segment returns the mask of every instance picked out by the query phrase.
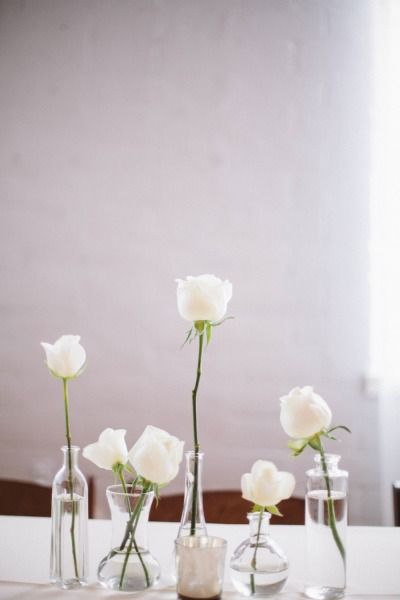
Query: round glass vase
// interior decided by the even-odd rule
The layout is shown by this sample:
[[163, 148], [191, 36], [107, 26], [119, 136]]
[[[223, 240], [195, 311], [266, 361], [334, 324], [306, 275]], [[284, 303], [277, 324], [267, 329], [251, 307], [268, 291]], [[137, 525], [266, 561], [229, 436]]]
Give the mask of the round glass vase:
[[87, 530], [88, 518], [88, 488], [86, 480], [78, 465], [78, 457], [80, 448], [76, 446], [63, 446], [61, 450], [63, 454], [63, 465], [54, 478], [52, 488], [52, 503], [51, 516], [52, 520], [51, 539], [50, 582], [64, 589], [70, 589], [78, 587], [87, 583], [88, 571], [88, 534]]
[[235, 550], [230, 560], [230, 575], [232, 583], [238, 592], [245, 596], [257, 596], [262, 597], [274, 595], [282, 589], [287, 579], [289, 570], [289, 563], [284, 553], [269, 534], [270, 513], [265, 512], [252, 512], [247, 515], [250, 527], [250, 537], [243, 541]]
[[[148, 548], [148, 539], [147, 532], [150, 508], [154, 497], [154, 492], [143, 492], [142, 488], [137, 488], [132, 492], [124, 492], [122, 485], [112, 485], [107, 488], [106, 494], [110, 509], [112, 524], [112, 537], [111, 550], [100, 562], [97, 573], [99, 582], [105, 587], [118, 591], [143, 591], [153, 586], [158, 582], [160, 575], [160, 565], [150, 552]], [[128, 483], [127, 489], [131, 489]]]
[[338, 464], [341, 456], [330, 454], [326, 454], [323, 461], [319, 453], [314, 456], [315, 467], [307, 471], [306, 508], [306, 553], [307, 561], [305, 595], [316, 600], [334, 600], [344, 597], [346, 584], [346, 540], [347, 516], [348, 472], [339, 469]]

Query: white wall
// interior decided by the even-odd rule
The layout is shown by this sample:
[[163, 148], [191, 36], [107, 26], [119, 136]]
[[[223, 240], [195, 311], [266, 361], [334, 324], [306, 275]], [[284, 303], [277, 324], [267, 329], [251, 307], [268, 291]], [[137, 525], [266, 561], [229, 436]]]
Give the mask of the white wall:
[[[359, 523], [379, 522], [377, 479], [378, 469], [369, 438], [375, 433], [376, 405], [363, 396], [361, 384], [368, 362], [368, 211], [370, 43], [369, 3], [362, 0], [288, 1], [176, 0], [162, 1], [4, 0], [0, 1], [1, 201], [0, 475], [51, 481], [60, 460], [59, 446], [64, 442], [61, 385], [46, 373], [39, 341], [53, 341], [63, 333], [80, 333], [90, 361], [85, 375], [71, 385], [73, 438], [81, 446], [95, 440], [103, 427], [126, 427], [131, 444], [147, 423], [158, 424], [191, 442], [190, 392], [194, 377], [195, 347], [179, 348], [187, 328], [176, 312], [174, 278], [208, 271], [232, 281], [235, 289], [229, 312], [237, 317], [219, 329], [206, 355], [200, 394], [200, 437], [206, 455], [205, 488], [238, 488], [240, 475], [259, 457], [269, 457], [297, 474], [299, 494], [303, 490], [303, 471], [313, 458], [291, 459], [278, 423], [279, 397], [295, 385], [313, 384], [333, 407], [336, 422], [349, 424], [355, 433], [339, 447], [352, 478], [352, 521]], [[100, 494], [108, 478], [83, 460], [85, 472], [100, 476]], [[182, 477], [171, 489], [182, 489]]]

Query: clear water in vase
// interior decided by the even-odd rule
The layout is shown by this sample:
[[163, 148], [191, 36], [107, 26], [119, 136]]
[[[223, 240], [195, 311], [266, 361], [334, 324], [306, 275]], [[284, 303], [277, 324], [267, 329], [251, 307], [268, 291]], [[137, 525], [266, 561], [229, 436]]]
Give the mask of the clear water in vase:
[[[126, 557], [126, 552], [115, 548], [110, 554], [101, 561], [98, 568], [98, 574], [100, 582], [107, 588], [118, 591], [138, 591], [145, 590], [157, 583], [160, 576], [160, 568], [158, 563], [147, 549], [139, 548], [140, 556], [134, 551], [130, 553], [126, 568], [121, 588], [121, 575]], [[148, 583], [143, 574], [143, 564], [147, 565], [146, 566], [148, 578]]]
[[[326, 489], [308, 491], [306, 498], [307, 555], [308, 559], [307, 583], [305, 590], [307, 596], [316, 600], [332, 600], [343, 597], [346, 582], [344, 562], [329, 525], [328, 498]], [[332, 496], [338, 534], [344, 544], [345, 540], [347, 521], [347, 497], [344, 492], [331, 491]]]
[[230, 574], [232, 581], [234, 581], [235, 588], [244, 596], [271, 596], [277, 594], [283, 587], [288, 577], [289, 572], [288, 568], [282, 570], [275, 573], [267, 572], [255, 572], [249, 569], [237, 567], [231, 567]]
[[[52, 575], [51, 580], [54, 583], [58, 583], [63, 588], [68, 589], [82, 583], [85, 579], [83, 575], [85, 559], [81, 552], [82, 544], [80, 538], [82, 520], [86, 520], [87, 510], [86, 499], [78, 494], [74, 493], [72, 501], [70, 494], [65, 493], [57, 496], [53, 497], [52, 513], [53, 517], [52, 522], [53, 533], [52, 537], [51, 566]], [[75, 552], [78, 570], [79, 580], [76, 576], [72, 545], [71, 528], [74, 522], [74, 529]]]

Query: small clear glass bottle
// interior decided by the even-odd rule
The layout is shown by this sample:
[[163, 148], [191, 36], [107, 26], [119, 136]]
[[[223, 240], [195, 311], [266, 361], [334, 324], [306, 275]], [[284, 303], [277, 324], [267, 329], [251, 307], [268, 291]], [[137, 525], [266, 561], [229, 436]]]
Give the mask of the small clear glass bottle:
[[161, 570], [158, 562], [149, 551], [148, 544], [148, 523], [150, 510], [154, 497], [154, 492], [146, 492], [142, 494], [142, 490], [138, 488], [131, 493], [125, 493], [121, 485], [112, 485], [107, 488], [106, 494], [110, 509], [112, 521], [112, 537], [111, 550], [101, 561], [98, 567], [98, 580], [103, 586], [113, 590], [122, 591], [143, 591], [153, 586], [158, 582]]
[[64, 589], [71, 589], [87, 583], [88, 571], [88, 487], [85, 477], [78, 467], [78, 458], [80, 447], [72, 446], [69, 453], [68, 446], [63, 446], [61, 450], [63, 454], [63, 465], [54, 478], [52, 489], [52, 525], [50, 571], [50, 581]]
[[305, 595], [316, 600], [332, 600], [341, 598], [345, 595], [346, 579], [346, 549], [348, 472], [339, 469], [338, 464], [341, 456], [330, 454], [326, 454], [323, 462], [319, 453], [314, 456], [315, 467], [307, 471], [306, 509], [307, 563]]
[[289, 571], [289, 563], [284, 553], [269, 535], [269, 530], [270, 513], [264, 511], [263, 513], [253, 512], [247, 515], [250, 526], [250, 537], [242, 542], [237, 548], [230, 559], [230, 574], [232, 582], [238, 592], [245, 596], [271, 596], [279, 592], [283, 587], [287, 579]]
[[[202, 476], [204, 453], [200, 452], [189, 451], [185, 453], [186, 463], [184, 503], [180, 526], [178, 532], [178, 537], [182, 537], [190, 535], [203, 536], [207, 536], [207, 531], [203, 508], [202, 483]], [[195, 474], [197, 470], [197, 488], [195, 484]]]

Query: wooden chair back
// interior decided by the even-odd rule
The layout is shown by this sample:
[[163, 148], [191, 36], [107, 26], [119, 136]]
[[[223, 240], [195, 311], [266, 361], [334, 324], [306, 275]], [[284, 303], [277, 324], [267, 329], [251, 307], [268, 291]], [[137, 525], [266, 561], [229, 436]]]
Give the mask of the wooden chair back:
[[396, 527], [400, 527], [400, 480], [394, 482], [392, 487], [393, 491], [393, 496], [394, 516], [394, 522]]
[[[251, 509], [251, 504], [243, 499], [240, 491], [207, 491], [203, 492], [203, 498], [204, 510], [206, 522], [213, 523], [219, 523], [234, 524], [247, 523], [247, 514]], [[170, 521], [175, 522], [180, 521], [183, 505], [183, 494], [176, 494], [161, 497], [158, 506], [154, 503], [150, 514], [150, 520], [161, 521]], [[280, 503], [279, 508], [284, 516], [280, 517], [272, 516], [271, 523], [280, 524], [304, 524], [304, 499], [298, 498], [291, 498]]]
[[[49, 517], [51, 514], [51, 499], [52, 491], [50, 486], [44, 486], [37, 483], [4, 479], [0, 481], [0, 514], [4, 515], [23, 516], [32, 516]], [[89, 517], [93, 518], [95, 501], [94, 490], [94, 483], [93, 478], [88, 478], [89, 505]]]

